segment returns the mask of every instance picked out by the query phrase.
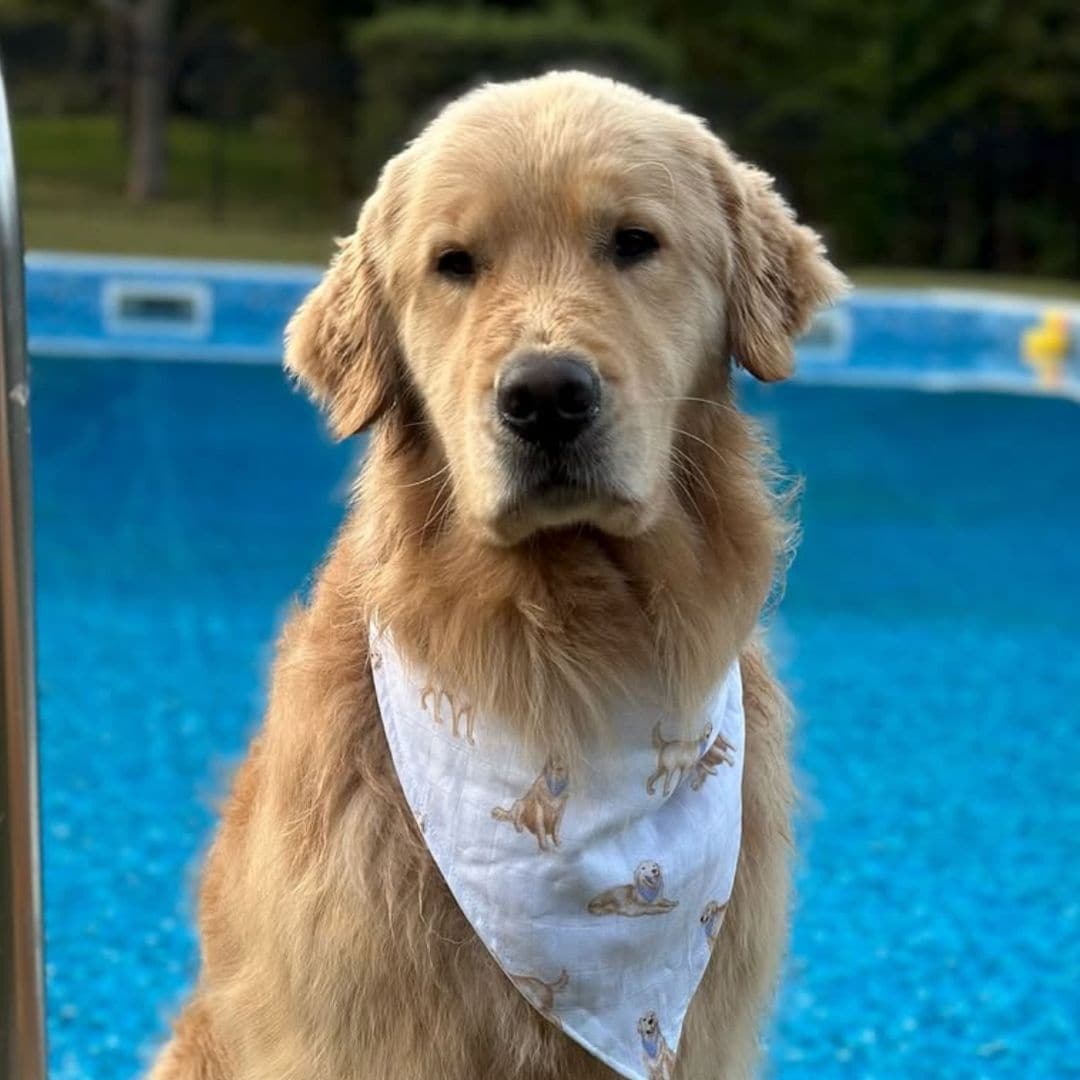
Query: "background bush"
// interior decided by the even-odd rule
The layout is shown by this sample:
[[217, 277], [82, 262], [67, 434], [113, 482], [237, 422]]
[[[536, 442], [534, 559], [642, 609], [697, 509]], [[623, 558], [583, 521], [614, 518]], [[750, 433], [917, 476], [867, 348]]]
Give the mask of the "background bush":
[[485, 81], [518, 78], [557, 68], [576, 68], [623, 78], [659, 92], [670, 91], [678, 84], [679, 58], [676, 48], [641, 25], [623, 21], [587, 18], [572, 11], [518, 14], [483, 7], [457, 11], [435, 8], [408, 8], [387, 12], [356, 24], [351, 38], [359, 72], [359, 171], [368, 185], [382, 162], [448, 99]]

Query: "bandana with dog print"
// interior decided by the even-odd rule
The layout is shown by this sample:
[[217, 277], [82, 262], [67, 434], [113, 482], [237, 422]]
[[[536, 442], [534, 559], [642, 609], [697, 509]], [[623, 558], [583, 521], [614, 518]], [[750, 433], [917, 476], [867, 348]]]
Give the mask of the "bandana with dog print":
[[744, 718], [740, 669], [736, 662], [718, 687], [698, 723], [677, 726], [658, 708], [633, 702], [612, 719], [619, 739], [570, 764], [528, 748], [506, 726], [478, 713], [456, 692], [433, 684], [396, 652], [390, 635], [371, 628], [372, 671], [385, 732], [402, 789], [440, 872], [473, 928], [518, 990], [542, 1015], [618, 1073], [633, 1080], [671, 1080], [686, 1012], [721, 932], [740, 847]]

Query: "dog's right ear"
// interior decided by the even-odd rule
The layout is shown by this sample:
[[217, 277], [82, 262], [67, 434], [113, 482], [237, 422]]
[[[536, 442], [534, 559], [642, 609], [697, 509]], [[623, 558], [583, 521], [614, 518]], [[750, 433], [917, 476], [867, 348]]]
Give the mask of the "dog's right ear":
[[365, 429], [386, 413], [399, 394], [402, 371], [394, 323], [386, 301], [383, 266], [392, 214], [392, 191], [395, 161], [385, 169], [377, 189], [365, 205], [353, 235], [339, 243], [339, 248], [321, 282], [305, 299], [291, 319], [285, 331], [285, 367], [324, 410], [332, 436], [340, 440]]
[[767, 174], [740, 161], [720, 140], [710, 136], [711, 164], [720, 206], [732, 245], [726, 284], [729, 354], [760, 381], [774, 381], [788, 378], [794, 370], [794, 340], [807, 329], [818, 308], [837, 302], [850, 289], [846, 279], [828, 260], [821, 238], [814, 231], [799, 223]]

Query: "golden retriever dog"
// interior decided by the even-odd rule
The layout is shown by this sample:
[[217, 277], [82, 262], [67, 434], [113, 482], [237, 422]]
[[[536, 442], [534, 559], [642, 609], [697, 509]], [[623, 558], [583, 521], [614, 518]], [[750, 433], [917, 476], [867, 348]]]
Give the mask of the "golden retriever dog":
[[663, 897], [664, 884], [662, 867], [655, 861], [647, 860], [640, 863], [635, 869], [633, 882], [608, 889], [594, 897], [588, 904], [588, 911], [596, 916], [617, 915], [629, 917], [664, 914], [676, 908], [679, 901]]
[[676, 1059], [662, 1032], [659, 1020], [655, 1012], [649, 1012], [642, 1016], [638, 1022], [638, 1032], [642, 1040], [643, 1059], [648, 1080], [672, 1080]]
[[498, 807], [492, 808], [492, 818], [512, 824], [518, 833], [527, 830], [535, 836], [540, 850], [545, 851], [560, 845], [560, 828], [569, 794], [569, 778], [566, 764], [554, 756], [549, 756], [541, 773], [523, 796], [515, 801], [509, 809]]
[[366, 429], [371, 439], [354, 498], [308, 603], [292, 614], [279, 640], [265, 721], [237, 774], [202, 876], [199, 916], [201, 974], [150, 1074], [156, 1080], [608, 1080], [613, 1072], [545, 1020], [514, 987], [470, 928], [435, 866], [394, 774], [367, 658], [370, 620], [391, 631], [399, 652], [438, 684], [461, 690], [482, 718], [496, 717], [570, 765], [585, 736], [600, 738], [628, 685], [648, 681], [668, 722], [697, 730], [705, 702], [737, 658], [742, 667], [746, 721], [741, 855], [725, 924], [682, 1030], [676, 1080], [752, 1076], [759, 1032], [786, 939], [792, 785], [786, 748], [788, 712], [755, 630], [789, 535], [758, 432], [734, 405], [733, 364], [766, 381], [792, 373], [792, 341], [845, 286], [814, 233], [798, 223], [764, 174], [738, 160], [698, 119], [627, 86], [578, 73], [482, 87], [450, 105], [390, 163], [324, 277], [289, 323], [286, 366], [325, 409], [331, 431], [341, 439]]
[[700, 917], [700, 921], [710, 948], [714, 948], [720, 937], [726, 914], [727, 902], [710, 901], [704, 908]]
[[712, 730], [712, 725], [708, 723], [696, 738], [666, 740], [663, 736], [659, 720], [653, 729], [652, 736], [653, 747], [657, 750], [657, 769], [651, 774], [646, 783], [647, 794], [654, 795], [656, 784], [663, 778], [662, 792], [665, 797], [680, 784], [688, 771], [694, 768], [708, 747], [708, 740]]
[[554, 982], [546, 982], [534, 976], [516, 975], [510, 976], [511, 980], [518, 988], [550, 1022], [561, 1023], [554, 1013], [556, 995], [566, 990], [569, 984], [569, 975], [565, 968]]

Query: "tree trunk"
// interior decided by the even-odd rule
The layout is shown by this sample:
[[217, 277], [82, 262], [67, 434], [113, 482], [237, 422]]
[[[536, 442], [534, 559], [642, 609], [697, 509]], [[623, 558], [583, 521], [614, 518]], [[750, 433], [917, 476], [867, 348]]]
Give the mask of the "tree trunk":
[[104, 5], [107, 32], [106, 36], [109, 77], [109, 93], [116, 115], [122, 143], [126, 151], [130, 146], [132, 96], [131, 13], [126, 7], [118, 5]]
[[167, 145], [166, 141], [171, 60], [170, 52], [175, 0], [141, 0], [133, 7], [131, 19], [134, 59], [132, 94], [128, 195], [133, 202], [146, 202], [164, 194], [167, 171]]

